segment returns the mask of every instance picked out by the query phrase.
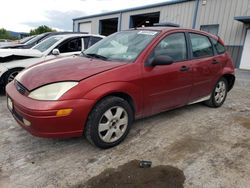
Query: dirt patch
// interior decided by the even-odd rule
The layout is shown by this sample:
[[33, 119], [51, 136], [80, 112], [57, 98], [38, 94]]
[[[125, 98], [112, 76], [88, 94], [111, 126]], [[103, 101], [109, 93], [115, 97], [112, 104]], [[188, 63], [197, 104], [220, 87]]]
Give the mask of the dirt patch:
[[103, 172], [97, 176], [92, 178], [84, 185], [77, 185], [73, 187], [78, 188], [174, 188], [183, 188], [184, 180], [185, 182], [185, 177], [183, 172], [177, 168], [170, 166], [158, 166], [150, 168], [139, 168], [139, 161], [134, 160], [121, 166], [116, 169], [108, 169]]
[[248, 129], [250, 129], [250, 118], [248, 117], [237, 117], [239, 116], [235, 117], [235, 121], [239, 122], [242, 126]]
[[168, 152], [169, 152], [169, 158], [173, 160], [178, 160], [185, 157], [185, 156], [199, 152], [201, 148], [202, 148], [204, 144], [204, 140], [199, 139], [195, 138], [190, 137], [192, 136], [187, 136], [173, 143], [170, 148]]

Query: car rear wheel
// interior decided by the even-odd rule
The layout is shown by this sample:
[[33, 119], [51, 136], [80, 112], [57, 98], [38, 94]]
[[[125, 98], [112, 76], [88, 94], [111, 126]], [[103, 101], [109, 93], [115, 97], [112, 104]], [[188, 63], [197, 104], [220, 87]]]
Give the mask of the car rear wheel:
[[106, 149], [117, 145], [124, 140], [128, 133], [130, 128], [133, 121], [133, 111], [129, 103], [125, 100], [121, 98], [117, 97], [107, 97], [100, 101], [94, 108], [90, 114], [85, 128], [85, 135], [89, 142], [100, 148]]
[[221, 78], [216, 84], [211, 96], [209, 100], [204, 102], [206, 103], [205, 104], [210, 107], [215, 107], [213, 108], [219, 107], [223, 104], [226, 98], [228, 89], [228, 83], [226, 79], [225, 78]]

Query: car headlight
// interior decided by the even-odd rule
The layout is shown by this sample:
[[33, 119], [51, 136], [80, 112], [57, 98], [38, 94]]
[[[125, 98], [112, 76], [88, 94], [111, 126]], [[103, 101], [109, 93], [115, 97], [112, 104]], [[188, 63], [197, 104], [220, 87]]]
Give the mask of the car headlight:
[[28, 96], [33, 99], [42, 100], [57, 100], [64, 94], [69, 90], [78, 84], [78, 82], [57, 82], [59, 83], [48, 84], [50, 85], [43, 86], [31, 92]]

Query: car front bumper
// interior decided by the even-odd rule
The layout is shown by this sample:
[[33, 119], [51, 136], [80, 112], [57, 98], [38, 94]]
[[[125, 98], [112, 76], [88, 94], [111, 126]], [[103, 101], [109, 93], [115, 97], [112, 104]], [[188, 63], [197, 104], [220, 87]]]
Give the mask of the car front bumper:
[[[16, 121], [26, 130], [35, 136], [51, 138], [58, 138], [75, 137], [82, 136], [85, 123], [87, 119], [89, 113], [93, 106], [96, 101], [85, 99], [79, 99], [60, 101], [44, 101], [34, 100], [23, 95], [18, 92], [13, 82], [7, 85], [6, 90], [8, 107]], [[72, 111], [69, 115], [65, 116], [56, 116], [57, 112], [62, 109], [72, 109]]]

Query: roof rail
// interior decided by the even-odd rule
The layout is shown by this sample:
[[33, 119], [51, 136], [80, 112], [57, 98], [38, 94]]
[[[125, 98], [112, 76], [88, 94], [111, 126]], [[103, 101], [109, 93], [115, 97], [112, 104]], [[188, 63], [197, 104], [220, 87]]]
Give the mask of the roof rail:
[[180, 27], [180, 25], [178, 24], [173, 23], [169, 22], [165, 22], [163, 23], [156, 23], [152, 26], [163, 27]]

